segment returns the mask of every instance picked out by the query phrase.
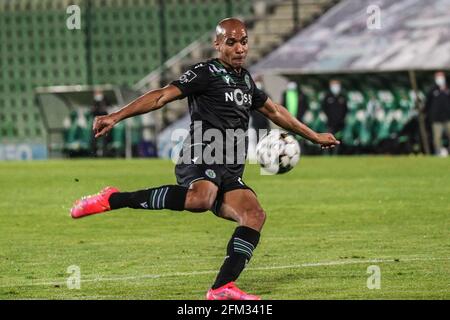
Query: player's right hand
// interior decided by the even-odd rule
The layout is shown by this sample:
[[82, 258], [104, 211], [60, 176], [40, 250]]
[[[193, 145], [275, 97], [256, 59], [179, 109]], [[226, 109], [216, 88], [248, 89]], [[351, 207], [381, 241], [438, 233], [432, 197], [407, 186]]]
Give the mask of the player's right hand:
[[93, 125], [93, 129], [95, 136], [95, 138], [98, 138], [107, 134], [114, 126], [117, 122], [112, 115], [107, 115], [103, 116], [99, 116], [95, 117]]

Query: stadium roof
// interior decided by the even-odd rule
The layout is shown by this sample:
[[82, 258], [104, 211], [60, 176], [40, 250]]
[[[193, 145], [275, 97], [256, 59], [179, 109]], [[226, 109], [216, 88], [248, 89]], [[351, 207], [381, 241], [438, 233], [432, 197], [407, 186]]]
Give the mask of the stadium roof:
[[[450, 69], [450, 0], [431, 0], [427, 1], [419, 0], [346, 0], [335, 6], [316, 22], [304, 30], [300, 32], [287, 42], [251, 68], [252, 73], [293, 74], [304, 73], [334, 73], [343, 72], [421, 70]], [[380, 29], [369, 29], [367, 25], [373, 15], [369, 6], [377, 5], [380, 9]]]

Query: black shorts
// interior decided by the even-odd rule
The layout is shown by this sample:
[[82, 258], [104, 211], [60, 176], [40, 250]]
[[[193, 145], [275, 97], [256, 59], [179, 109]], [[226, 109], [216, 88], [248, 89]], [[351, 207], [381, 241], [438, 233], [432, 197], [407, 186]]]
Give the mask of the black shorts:
[[224, 194], [227, 192], [238, 189], [250, 189], [254, 194], [254, 191], [243, 182], [242, 177], [244, 171], [245, 165], [223, 165], [213, 164], [209, 165], [205, 164], [177, 164], [175, 167], [175, 174], [179, 185], [188, 187], [193, 183], [197, 181], [204, 180], [210, 181], [218, 187], [218, 193], [213, 207], [211, 210], [217, 215], [223, 200]]

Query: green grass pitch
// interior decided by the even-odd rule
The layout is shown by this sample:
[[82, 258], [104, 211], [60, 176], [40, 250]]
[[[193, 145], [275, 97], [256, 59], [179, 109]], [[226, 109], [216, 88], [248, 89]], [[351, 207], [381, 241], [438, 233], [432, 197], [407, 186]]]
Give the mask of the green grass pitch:
[[[255, 189], [268, 216], [259, 245], [251, 262], [238, 281], [238, 285], [248, 292], [261, 295], [263, 299], [450, 299], [450, 160], [420, 157], [304, 157], [293, 171], [281, 176], [263, 176], [256, 165], [247, 166], [244, 181]], [[112, 185], [128, 191], [175, 182], [172, 162], [159, 160], [80, 160], [76, 161], [17, 162], [0, 162], [0, 299], [204, 299], [206, 291], [212, 283], [223, 260], [226, 246], [235, 224], [206, 213], [134, 210], [127, 209], [72, 221], [68, 213], [73, 201], [81, 196], [98, 192], [103, 186]], [[81, 275], [81, 289], [68, 289], [66, 282], [71, 275], [66, 271], [70, 265], [79, 266]], [[368, 266], [377, 265], [380, 271], [380, 289], [368, 289]]]

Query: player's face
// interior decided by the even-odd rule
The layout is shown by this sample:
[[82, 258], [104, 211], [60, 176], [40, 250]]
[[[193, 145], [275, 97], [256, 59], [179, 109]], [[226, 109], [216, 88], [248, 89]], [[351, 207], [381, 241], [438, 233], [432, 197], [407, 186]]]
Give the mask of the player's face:
[[219, 52], [219, 58], [234, 68], [237, 69], [241, 68], [245, 62], [246, 57], [248, 52], [248, 37], [245, 29], [240, 29], [236, 30], [233, 30], [224, 34], [216, 43], [216, 48]]

